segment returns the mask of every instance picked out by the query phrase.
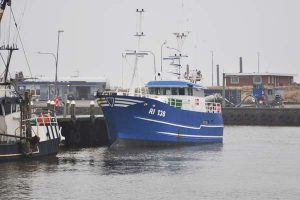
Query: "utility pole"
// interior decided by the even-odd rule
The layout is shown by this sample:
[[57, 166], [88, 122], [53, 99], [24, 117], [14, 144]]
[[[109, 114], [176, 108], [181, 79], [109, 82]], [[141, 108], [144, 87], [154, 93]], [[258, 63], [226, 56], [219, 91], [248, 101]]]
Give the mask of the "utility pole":
[[57, 76], [58, 62], [59, 48], [60, 37], [60, 33], [61, 33], [65, 32], [62, 30], [58, 30], [58, 39], [57, 46], [56, 59], [56, 63], [55, 78], [55, 96], [59, 95], [58, 94], [57, 87], [57, 80], [58, 82], [57, 78], [58, 80]]

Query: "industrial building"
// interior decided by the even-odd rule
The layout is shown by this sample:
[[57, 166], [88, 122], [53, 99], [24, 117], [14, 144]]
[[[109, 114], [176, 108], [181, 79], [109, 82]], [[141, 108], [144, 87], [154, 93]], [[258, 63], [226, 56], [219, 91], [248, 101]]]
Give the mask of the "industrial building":
[[291, 86], [294, 81], [294, 75], [290, 74], [270, 73], [226, 73], [225, 78], [225, 86], [229, 86], [240, 87], [246, 86], [261, 85], [274, 87], [283, 86]]
[[31, 94], [37, 100], [44, 100], [53, 99], [56, 93], [59, 98], [64, 99], [66, 96], [70, 100], [90, 100], [94, 99], [94, 94], [98, 91], [103, 92], [107, 84], [106, 79], [99, 77], [79, 77], [71, 77], [59, 78], [56, 85], [53, 78], [40, 77], [33, 80], [25, 80], [21, 82], [17, 83], [17, 88], [19, 91], [30, 90]]

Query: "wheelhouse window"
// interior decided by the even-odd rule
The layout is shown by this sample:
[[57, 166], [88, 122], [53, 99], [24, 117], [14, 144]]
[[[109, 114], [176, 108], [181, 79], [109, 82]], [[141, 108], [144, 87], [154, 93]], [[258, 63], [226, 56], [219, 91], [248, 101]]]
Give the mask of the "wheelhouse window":
[[190, 96], [193, 96], [193, 90], [191, 86], [189, 87], [188, 88], [188, 93], [186, 93]]
[[185, 95], [185, 91], [184, 88], [179, 88], [179, 95]]
[[170, 88], [166, 88], [165, 91], [166, 91], [166, 95], [171, 95], [171, 89]]
[[12, 113], [13, 113], [17, 111], [16, 106], [16, 104], [12, 104]]
[[231, 79], [231, 84], [239, 84], [239, 77], [237, 76], [232, 76]]
[[193, 93], [192, 88], [149, 88], [148, 90], [149, 94], [154, 95], [184, 95], [188, 94], [191, 95]]
[[174, 95], [178, 95], [178, 88], [171, 88], [171, 94]]
[[18, 104], [16, 104], [16, 112], [22, 111], [21, 110], [20, 105]]
[[149, 94], [153, 94], [151, 95], [155, 94], [155, 92], [154, 88], [149, 88]]
[[4, 105], [5, 115], [7, 115], [11, 113], [11, 105], [13, 104], [9, 103], [5, 103]]

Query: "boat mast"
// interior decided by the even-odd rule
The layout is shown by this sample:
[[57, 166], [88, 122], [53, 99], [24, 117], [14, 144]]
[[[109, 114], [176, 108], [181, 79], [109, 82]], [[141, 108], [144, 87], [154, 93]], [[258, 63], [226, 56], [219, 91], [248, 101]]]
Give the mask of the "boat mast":
[[[137, 29], [138, 29], [135, 35], [133, 36], [137, 37], [137, 49], [132, 53], [126, 53], [126, 55], [135, 55], [135, 57], [134, 68], [132, 77], [130, 85], [130, 93], [134, 93], [134, 89], [135, 91], [133, 84], [135, 78], [138, 71], [138, 58], [141, 56], [145, 55], [145, 53], [140, 53], [140, 47], [141, 39], [144, 35], [145, 36], [143, 31], [142, 30], [142, 18], [144, 11], [145, 13], [144, 9], [138, 10], [140, 9], [136, 9], [136, 13], [137, 13], [139, 18], [138, 21], [138, 25]], [[140, 88], [139, 86], [139, 90], [141, 90]]]
[[6, 7], [6, 5], [9, 6], [11, 6], [11, 0], [0, 0], [0, 22], [1, 24], [2, 17], [4, 13], [4, 11]]
[[[8, 75], [10, 63], [13, 51], [16, 50], [18, 50], [17, 46], [13, 44], [14, 45], [4, 45], [0, 47], [0, 50], [3, 51], [3, 50], [8, 51], [7, 63], [6, 61], [5, 66], [4, 76], [2, 82], [0, 84], [3, 85], [9, 85], [8, 79]], [[1, 0], [0, 3], [0, 24], [2, 20], [2, 17], [4, 13], [6, 6], [11, 6], [11, 0]]]
[[19, 49], [15, 46], [17, 45], [11, 45], [13, 46], [6, 45], [8, 46], [4, 46], [0, 47], [0, 50], [7, 50], [8, 52], [7, 63], [6, 61], [5, 67], [4, 78], [2, 83], [0, 84], [5, 85], [6, 85], [10, 84], [8, 80], [8, 75], [10, 63], [13, 51], [17, 50]]

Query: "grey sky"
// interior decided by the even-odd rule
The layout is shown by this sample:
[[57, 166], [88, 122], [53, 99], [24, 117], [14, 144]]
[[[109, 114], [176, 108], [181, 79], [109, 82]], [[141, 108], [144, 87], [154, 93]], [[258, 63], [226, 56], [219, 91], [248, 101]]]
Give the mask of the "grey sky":
[[[160, 69], [160, 47], [164, 40], [168, 40], [168, 45], [176, 47], [175, 37], [171, 33], [179, 31], [192, 31], [185, 44], [185, 51], [190, 55], [186, 62], [193, 68], [197, 68], [202, 71], [204, 78], [203, 82], [205, 86], [211, 84], [211, 50], [214, 50], [214, 63], [220, 65], [222, 72], [239, 72], [238, 59], [241, 55], [244, 60], [244, 72], [257, 72], [257, 52], [260, 52], [260, 71], [265, 72], [298, 74], [295, 81], [299, 82], [300, 67], [298, 65], [300, 61], [299, 51], [300, 45], [300, 27], [299, 23], [300, 15], [300, 1], [296, 0], [185, 0], [183, 12], [181, 8], [181, 0], [111, 0], [107, 1], [101, 0], [27, 0], [27, 5], [21, 28], [21, 33], [31, 66], [34, 75], [54, 76], [54, 60], [50, 56], [37, 54], [38, 51], [51, 52], [56, 53], [57, 37], [57, 30], [62, 28], [65, 32], [61, 36], [61, 42], [59, 58], [59, 77], [71, 75], [78, 71], [81, 76], [104, 76], [110, 81], [111, 85], [121, 85], [122, 69], [122, 53], [126, 49], [135, 49], [136, 41], [133, 36], [136, 31], [137, 17], [134, 9], [143, 7], [146, 11], [143, 22], [143, 30], [147, 36], [143, 38], [142, 49], [155, 51], [157, 68]], [[153, 58], [149, 55], [141, 62], [142, 72], [142, 81], [152, 80]], [[27, 74], [24, 57], [19, 52], [14, 59], [12, 71], [22, 70]], [[26, 0], [13, 1], [13, 9], [18, 20]], [[131, 67], [124, 64], [126, 82], [131, 74]], [[173, 52], [164, 48], [163, 53], [167, 55]], [[164, 67], [169, 63], [164, 62]], [[5, 19], [9, 19], [7, 14]]]

